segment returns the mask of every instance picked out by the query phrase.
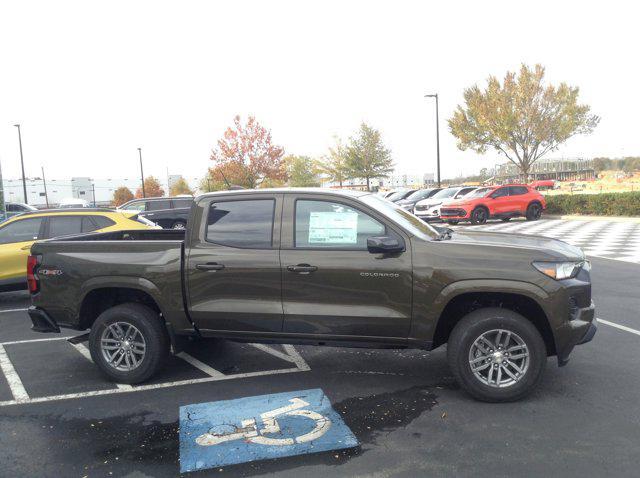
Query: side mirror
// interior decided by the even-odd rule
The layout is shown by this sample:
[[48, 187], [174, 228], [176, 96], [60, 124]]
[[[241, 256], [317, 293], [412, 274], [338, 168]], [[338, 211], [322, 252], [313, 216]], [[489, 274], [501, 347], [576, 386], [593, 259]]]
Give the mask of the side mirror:
[[392, 237], [384, 236], [377, 237], [369, 237], [367, 240], [367, 248], [370, 253], [392, 253], [403, 252], [405, 249], [404, 244], [397, 239]]

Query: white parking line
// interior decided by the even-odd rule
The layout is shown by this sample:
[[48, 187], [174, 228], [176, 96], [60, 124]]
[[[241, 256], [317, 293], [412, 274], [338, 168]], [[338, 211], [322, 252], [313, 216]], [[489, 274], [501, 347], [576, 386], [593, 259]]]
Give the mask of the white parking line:
[[20, 309], [8, 309], [0, 310], [0, 314], [5, 313], [12, 313], [25, 311], [29, 310], [26, 308], [22, 308]]
[[[93, 361], [89, 350], [84, 344], [80, 343], [74, 344], [75, 343], [70, 343], [78, 352], [91, 362], [93, 363]], [[127, 384], [122, 384], [116, 383], [117, 388], [122, 389], [131, 389], [132, 387], [131, 385]]]
[[21, 380], [7, 354], [3, 346], [0, 344], [0, 368], [4, 374], [11, 390], [15, 403], [21, 403], [29, 401], [30, 398], [23, 385]]
[[626, 326], [607, 321], [602, 319], [598, 319], [598, 322], [618, 329], [640, 336], [640, 331]]
[[181, 352], [175, 355], [182, 359], [203, 372], [212, 377], [220, 378], [225, 376], [224, 374], [204, 363], [192, 356], [184, 352]]
[[[145, 385], [132, 386], [123, 384], [115, 384], [117, 388], [51, 396], [30, 398], [19, 377], [7, 355], [4, 346], [63, 340], [67, 340], [71, 337], [52, 337], [54, 338], [22, 340], [0, 343], [0, 366], [9, 383], [14, 399], [0, 402], [0, 407], [19, 404], [38, 403], [59, 400], [64, 400], [121, 393], [125, 393], [158, 389], [210, 382], [299, 372], [311, 370], [308, 365], [292, 345], [283, 346], [287, 354], [278, 352], [271, 348], [267, 350], [257, 344], [249, 344], [266, 352], [277, 356], [289, 362], [295, 363], [296, 367], [226, 375], [216, 370], [192, 356], [182, 352], [178, 356], [200, 370], [206, 373], [208, 377]], [[82, 344], [70, 344], [87, 359], [91, 360], [90, 351]]]

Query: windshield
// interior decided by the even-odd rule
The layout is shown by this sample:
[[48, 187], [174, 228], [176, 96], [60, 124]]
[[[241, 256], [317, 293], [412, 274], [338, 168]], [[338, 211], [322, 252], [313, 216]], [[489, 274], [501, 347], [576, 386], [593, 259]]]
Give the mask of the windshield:
[[368, 194], [359, 198], [366, 204], [388, 217], [410, 233], [425, 240], [430, 240], [439, 237], [439, 233], [432, 227], [417, 217], [393, 203], [372, 194]]
[[467, 199], [484, 197], [486, 194], [493, 190], [493, 188], [479, 188], [463, 196]]
[[388, 200], [393, 201], [398, 200], [404, 197], [407, 193], [406, 189], [405, 191], [400, 191], [395, 193], [391, 195], [387, 198]]
[[447, 188], [440, 191], [433, 196], [431, 197], [434, 199], [440, 199], [453, 197], [455, 194], [459, 189], [460, 188]]
[[407, 197], [406, 200], [417, 201], [425, 198], [428, 197], [432, 190], [428, 189], [424, 190], [419, 190], [414, 192]]

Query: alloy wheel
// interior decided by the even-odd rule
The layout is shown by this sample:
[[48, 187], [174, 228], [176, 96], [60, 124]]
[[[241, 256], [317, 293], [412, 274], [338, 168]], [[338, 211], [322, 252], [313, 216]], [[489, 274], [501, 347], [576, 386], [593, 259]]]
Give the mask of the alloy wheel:
[[474, 375], [479, 381], [486, 385], [497, 388], [509, 387], [519, 382], [526, 374], [529, 367], [530, 359], [529, 348], [521, 337], [512, 331], [501, 329], [493, 329], [482, 334], [474, 341], [469, 351], [469, 364]]
[[100, 349], [104, 358], [108, 365], [120, 371], [128, 372], [134, 370], [141, 364], [144, 359], [146, 351], [146, 342], [141, 332], [132, 324], [125, 322], [116, 322], [107, 326], [103, 332], [100, 339]]

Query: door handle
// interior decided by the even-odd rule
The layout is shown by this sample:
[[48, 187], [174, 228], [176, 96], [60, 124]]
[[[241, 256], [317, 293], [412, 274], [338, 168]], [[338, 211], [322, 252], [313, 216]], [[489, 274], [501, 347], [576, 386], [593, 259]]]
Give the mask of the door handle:
[[293, 272], [301, 274], [308, 274], [311, 272], [317, 271], [318, 268], [316, 266], [312, 266], [308, 264], [300, 264], [296, 265], [291, 265], [287, 266], [287, 270], [291, 272]]
[[203, 264], [198, 264], [196, 265], [196, 269], [200, 270], [209, 271], [216, 271], [224, 269], [226, 267], [222, 264], [212, 263], [205, 263]]

